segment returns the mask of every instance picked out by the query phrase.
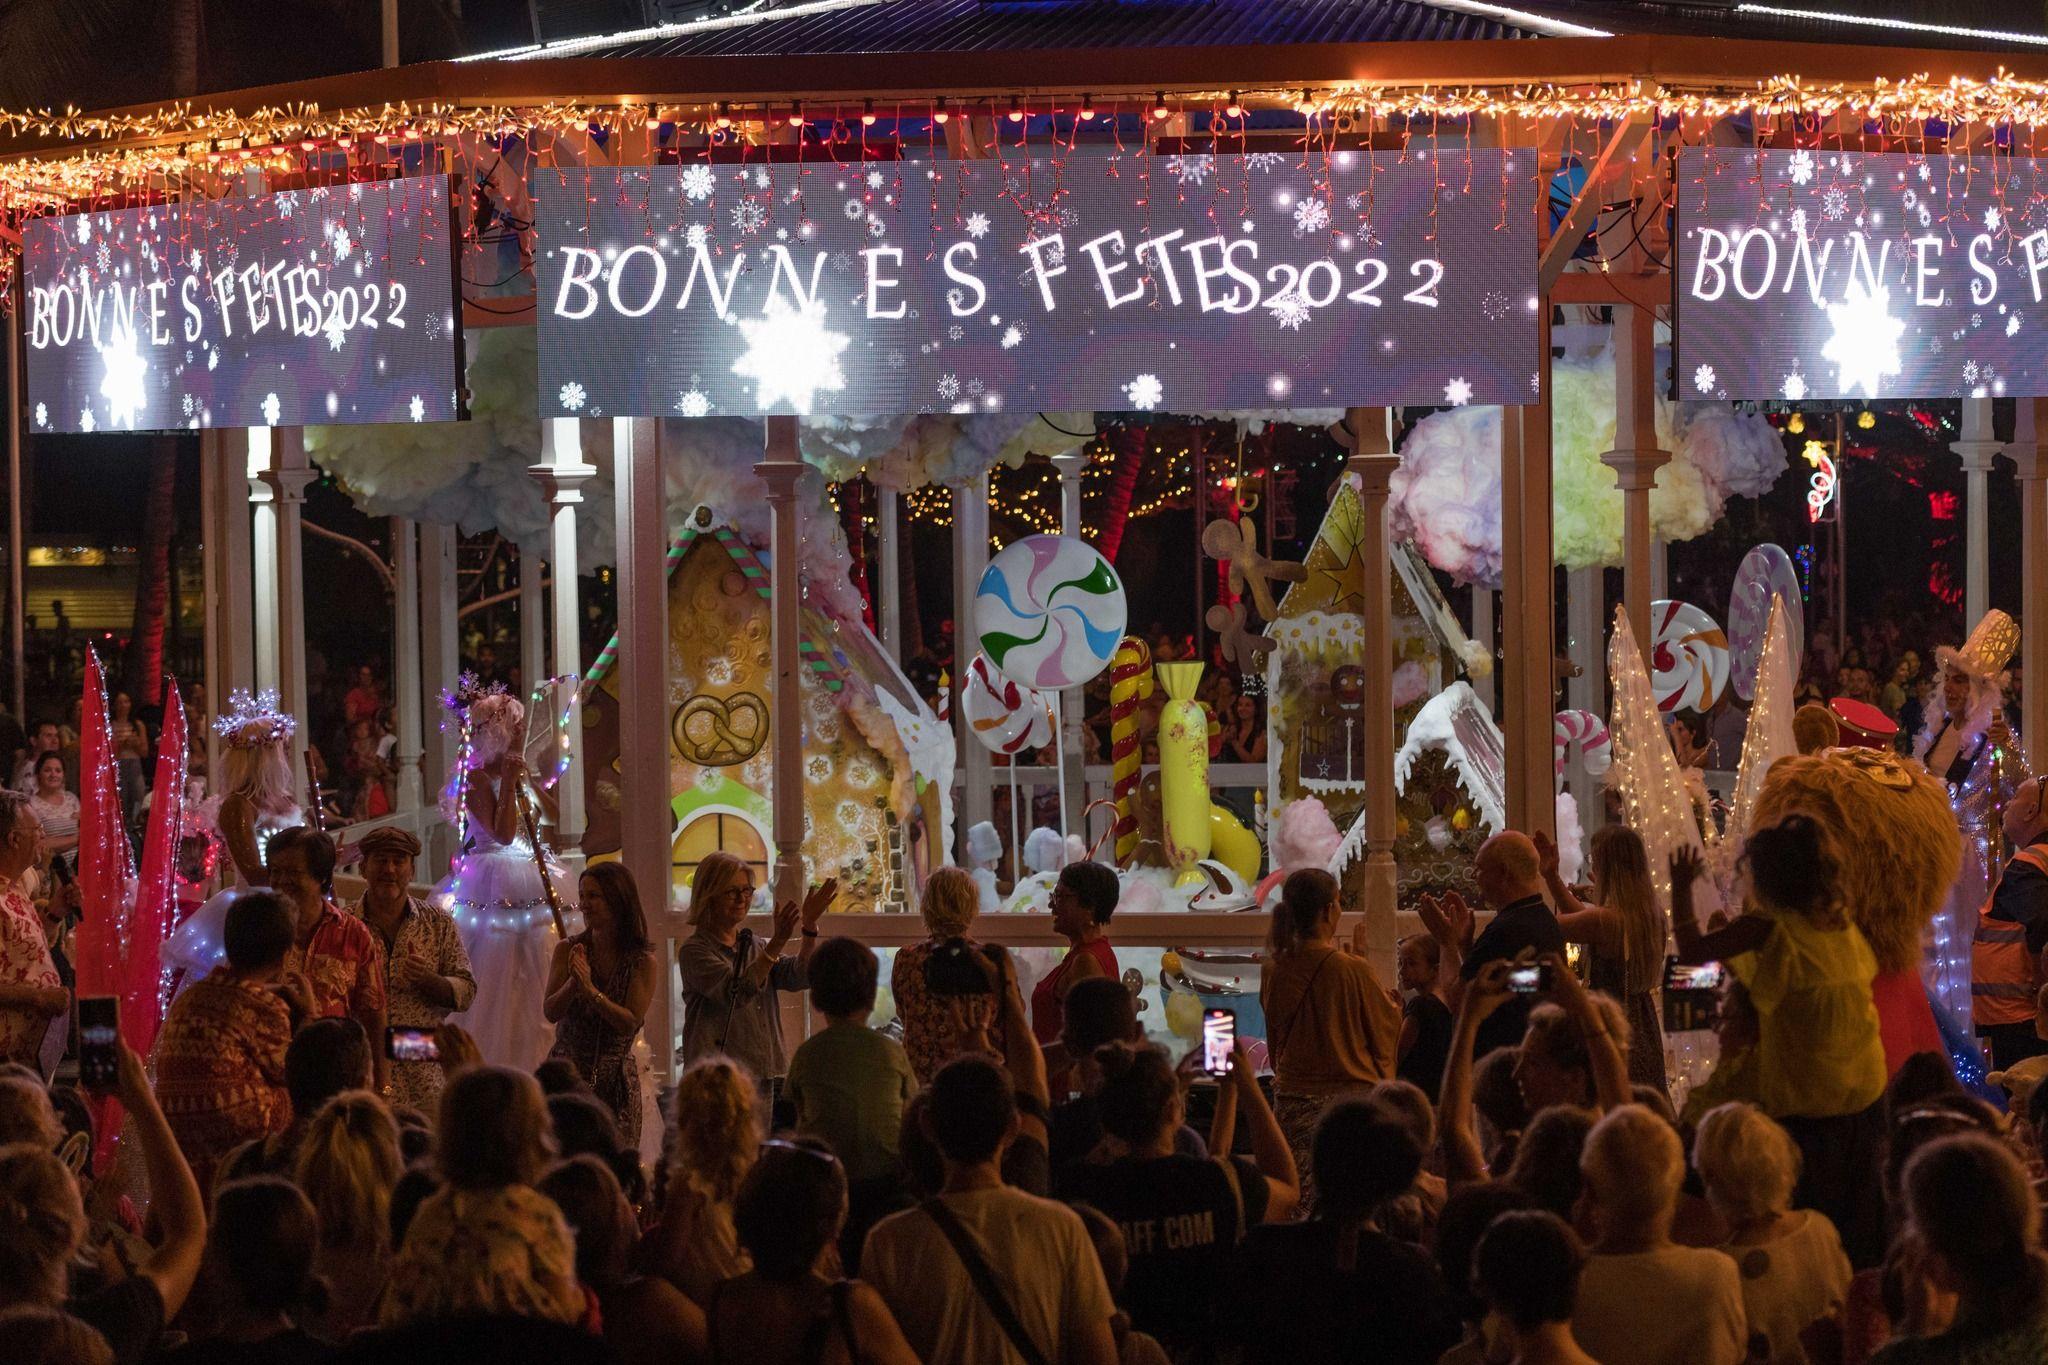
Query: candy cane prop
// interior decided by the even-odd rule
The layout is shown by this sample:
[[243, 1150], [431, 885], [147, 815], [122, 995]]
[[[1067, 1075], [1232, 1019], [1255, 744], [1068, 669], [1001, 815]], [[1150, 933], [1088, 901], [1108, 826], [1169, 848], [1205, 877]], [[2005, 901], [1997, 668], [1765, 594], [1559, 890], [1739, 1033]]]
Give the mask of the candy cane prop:
[[1140, 771], [1140, 759], [1136, 728], [1138, 704], [1151, 689], [1152, 670], [1149, 649], [1143, 640], [1128, 635], [1116, 646], [1111, 665], [1111, 748], [1112, 788], [1117, 813], [1114, 827], [1116, 863], [1126, 867], [1139, 841], [1136, 801]]
[[1612, 762], [1612, 745], [1610, 733], [1604, 722], [1592, 712], [1581, 709], [1567, 709], [1556, 713], [1554, 721], [1554, 775], [1558, 789], [1562, 790], [1566, 767], [1572, 748], [1576, 746], [1587, 775], [1597, 777], [1607, 772]]

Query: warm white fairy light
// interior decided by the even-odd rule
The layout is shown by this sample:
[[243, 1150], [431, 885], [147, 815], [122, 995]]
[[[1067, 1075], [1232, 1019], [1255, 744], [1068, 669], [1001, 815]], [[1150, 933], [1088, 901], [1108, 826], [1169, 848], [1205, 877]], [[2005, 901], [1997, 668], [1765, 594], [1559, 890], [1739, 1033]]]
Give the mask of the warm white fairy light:
[[[1694, 806], [1663, 723], [1640, 649], [1625, 608], [1617, 607], [1608, 653], [1614, 698], [1610, 729], [1614, 753], [1614, 780], [1623, 797], [1628, 825], [1642, 838], [1648, 855], [1652, 880], [1658, 895], [1669, 903], [1671, 887], [1668, 865], [1671, 854], [1682, 846], [1704, 851]], [[1703, 916], [1715, 898], [1710, 884], [1704, 881], [1694, 888], [1694, 906]]]
[[1738, 770], [1732, 806], [1725, 834], [1725, 844], [1738, 850], [1771, 763], [1798, 751], [1792, 725], [1796, 667], [1790, 644], [1786, 612], [1790, 607], [1774, 593]]

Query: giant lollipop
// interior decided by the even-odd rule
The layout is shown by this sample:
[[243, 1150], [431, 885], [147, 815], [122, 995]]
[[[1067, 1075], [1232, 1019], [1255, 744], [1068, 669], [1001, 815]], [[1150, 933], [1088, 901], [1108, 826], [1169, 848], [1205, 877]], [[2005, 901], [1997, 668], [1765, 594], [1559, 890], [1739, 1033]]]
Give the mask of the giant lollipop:
[[1108, 666], [1128, 622], [1124, 588], [1109, 561], [1084, 541], [1069, 537], [1037, 534], [1012, 543], [992, 560], [980, 580], [974, 603], [974, 625], [980, 647], [999, 672], [1029, 687], [1043, 690], [1079, 686]]
[[1050, 704], [1042, 694], [999, 673], [984, 654], [977, 653], [971, 662], [962, 685], [961, 707], [970, 732], [986, 747], [1005, 756], [1043, 747], [1051, 742], [1055, 728]]
[[1737, 695], [1746, 701], [1752, 698], [1763, 649], [1773, 593], [1784, 603], [1787, 641], [1795, 675], [1803, 646], [1802, 596], [1797, 572], [1788, 554], [1776, 544], [1762, 543], [1749, 550], [1736, 571], [1728, 614], [1728, 641], [1730, 649], [1730, 681]]
[[1660, 712], [1690, 709], [1703, 713], [1712, 707], [1728, 681], [1730, 651], [1723, 631], [1704, 610], [1687, 602], [1661, 599], [1652, 603], [1651, 685]]

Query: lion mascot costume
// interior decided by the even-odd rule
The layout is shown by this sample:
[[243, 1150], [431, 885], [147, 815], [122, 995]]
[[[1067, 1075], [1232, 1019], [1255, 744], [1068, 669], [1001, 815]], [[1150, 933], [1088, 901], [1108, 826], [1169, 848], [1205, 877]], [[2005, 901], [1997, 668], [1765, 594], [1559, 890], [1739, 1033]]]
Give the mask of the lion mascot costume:
[[1885, 751], [1836, 747], [1816, 754], [1782, 758], [1770, 767], [1751, 819], [1751, 828], [1766, 828], [1797, 812], [1812, 816], [1831, 834], [1847, 910], [1873, 949], [1880, 971], [1873, 985], [1890, 1072], [1916, 1051], [1949, 1052], [1936, 1023], [1923, 977], [1927, 931], [1955, 883], [1963, 850], [1946, 786], [1916, 762]]

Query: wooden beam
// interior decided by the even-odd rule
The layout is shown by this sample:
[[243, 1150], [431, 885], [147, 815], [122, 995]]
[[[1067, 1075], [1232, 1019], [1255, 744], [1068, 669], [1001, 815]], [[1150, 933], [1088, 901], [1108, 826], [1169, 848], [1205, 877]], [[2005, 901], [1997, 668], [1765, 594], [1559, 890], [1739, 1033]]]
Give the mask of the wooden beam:
[[1547, 295], [1565, 272], [1565, 268], [1597, 222], [1607, 186], [1635, 156], [1654, 125], [1649, 112], [1639, 112], [1633, 114], [1612, 132], [1566, 215], [1545, 245], [1539, 268], [1539, 293]]
[[1670, 306], [1672, 301], [1672, 277], [1669, 272], [1568, 271], [1557, 279], [1549, 290], [1548, 299], [1552, 304], [1619, 305], [1653, 308]]

